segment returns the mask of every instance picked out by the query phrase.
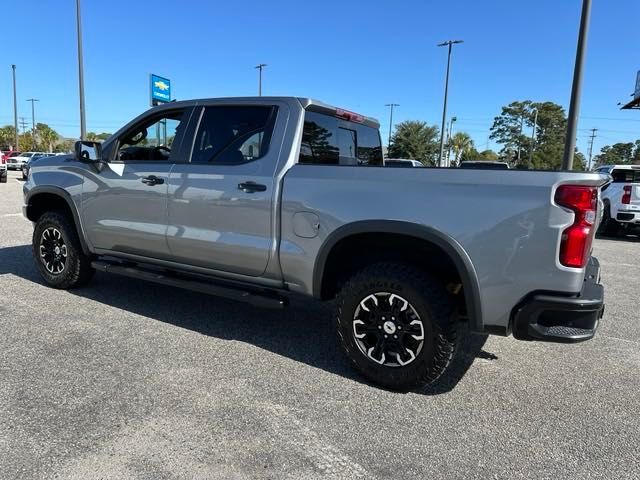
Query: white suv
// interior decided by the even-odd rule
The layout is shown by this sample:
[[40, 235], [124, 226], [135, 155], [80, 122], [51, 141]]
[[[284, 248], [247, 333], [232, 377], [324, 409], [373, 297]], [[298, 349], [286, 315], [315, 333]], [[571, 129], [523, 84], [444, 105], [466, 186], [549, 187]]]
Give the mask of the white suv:
[[602, 200], [604, 204], [604, 211], [600, 229], [603, 234], [616, 236], [622, 228], [635, 225], [640, 226], [640, 165], [608, 165], [597, 168], [598, 173], [608, 173], [613, 178], [613, 182], [602, 189]]

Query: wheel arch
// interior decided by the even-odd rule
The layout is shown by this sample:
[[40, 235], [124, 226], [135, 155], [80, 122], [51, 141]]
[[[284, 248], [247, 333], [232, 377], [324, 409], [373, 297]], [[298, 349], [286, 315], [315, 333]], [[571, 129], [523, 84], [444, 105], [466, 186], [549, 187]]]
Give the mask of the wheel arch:
[[79, 214], [70, 194], [60, 187], [52, 186], [38, 186], [30, 190], [25, 199], [25, 215], [31, 222], [36, 222], [41, 215], [49, 211], [63, 210], [70, 215], [76, 229], [83, 252], [87, 255], [91, 255], [83, 233]]
[[475, 269], [469, 256], [461, 245], [453, 238], [431, 227], [401, 221], [387, 220], [371, 220], [354, 222], [340, 227], [332, 232], [323, 243], [318, 253], [314, 266], [312, 291], [314, 297], [321, 299], [332, 298], [327, 293], [327, 274], [332, 254], [341, 243], [360, 235], [366, 234], [374, 237], [378, 235], [392, 235], [414, 242], [420, 242], [426, 245], [434, 246], [445, 253], [455, 268], [463, 288], [464, 294], [464, 302], [472, 330], [479, 332], [483, 331], [483, 325], [479, 285]]

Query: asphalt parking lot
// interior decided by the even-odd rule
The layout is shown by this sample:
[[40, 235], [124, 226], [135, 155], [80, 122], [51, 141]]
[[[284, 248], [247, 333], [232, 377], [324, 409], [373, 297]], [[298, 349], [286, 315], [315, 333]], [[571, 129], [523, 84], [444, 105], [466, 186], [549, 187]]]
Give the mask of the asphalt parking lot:
[[120, 277], [98, 274], [88, 287], [66, 292], [45, 287], [33, 267], [30, 248], [32, 225], [21, 216], [21, 183], [12, 171], [7, 184], [0, 184], [0, 478], [107, 478], [173, 479], [178, 478], [400, 479], [525, 478], [640, 478], [640, 316], [638, 305], [640, 286], [640, 238], [631, 236], [618, 240], [597, 239], [595, 249], [603, 268], [607, 310], [596, 339], [580, 345], [523, 343], [507, 338], [474, 336], [467, 339], [467, 353], [458, 357], [450, 381], [421, 393], [397, 394], [367, 385], [353, 372], [338, 349], [328, 306], [300, 301], [284, 312], [261, 310], [246, 305]]

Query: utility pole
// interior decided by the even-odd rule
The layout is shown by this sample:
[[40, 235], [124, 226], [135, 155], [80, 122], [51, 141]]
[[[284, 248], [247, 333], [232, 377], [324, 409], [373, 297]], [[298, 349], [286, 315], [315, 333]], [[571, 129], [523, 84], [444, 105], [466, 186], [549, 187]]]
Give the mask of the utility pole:
[[520, 125], [518, 142], [517, 159], [517, 163], [518, 167], [520, 165], [521, 155], [521, 145], [522, 141], [523, 125], [524, 118], [521, 114], [520, 119]]
[[16, 82], [16, 65], [12, 63], [13, 85], [13, 92], [14, 114], [14, 128], [15, 132], [14, 145], [14, 150], [19, 150], [19, 145], [18, 122], [17, 105]]
[[20, 117], [20, 122], [22, 129], [23, 133], [26, 132], [26, 128], [28, 123], [25, 119], [24, 117]]
[[450, 68], [452, 47], [455, 44], [459, 44], [464, 42], [461, 40], [450, 40], [437, 45], [439, 47], [448, 46], [448, 55], [446, 75], [443, 110], [441, 129], [440, 151], [439, 162], [439, 166], [443, 167], [444, 147], [445, 132], [446, 122], [446, 116], [448, 93], [448, 89]]
[[537, 124], [538, 114], [538, 110], [539, 109], [535, 108], [534, 121], [531, 137], [531, 146], [529, 156], [529, 168], [532, 169], [533, 167], [533, 160], [532, 162], [534, 147], [535, 149], [536, 136]]
[[571, 170], [573, 166], [580, 102], [585, 54], [591, 7], [591, 0], [583, 0], [580, 26], [577, 47], [572, 88], [567, 130], [562, 167], [565, 170]]
[[588, 171], [590, 171], [592, 167], [592, 160], [593, 146], [594, 140], [596, 137], [596, 132], [599, 130], [596, 128], [592, 128], [591, 131], [589, 147], [588, 162]]
[[254, 67], [259, 70], [259, 96], [262, 96], [262, 73], [263, 69], [267, 66], [267, 64], [261, 63]]
[[390, 107], [390, 118], [389, 122], [388, 143], [388, 147], [389, 149], [391, 143], [392, 127], [393, 113], [394, 107], [400, 106], [399, 104], [395, 103], [388, 103], [390, 104], [385, 104], [385, 107]]
[[34, 104], [39, 101], [39, 99], [31, 98], [26, 100], [29, 102], [31, 102], [32, 110], [32, 131], [35, 135], [35, 109]]
[[82, 38], [81, 17], [80, 0], [76, 0], [77, 37], [78, 59], [79, 85], [79, 93], [80, 123], [81, 132], [80, 139], [84, 140], [86, 136], [85, 102], [84, 93], [83, 55]]

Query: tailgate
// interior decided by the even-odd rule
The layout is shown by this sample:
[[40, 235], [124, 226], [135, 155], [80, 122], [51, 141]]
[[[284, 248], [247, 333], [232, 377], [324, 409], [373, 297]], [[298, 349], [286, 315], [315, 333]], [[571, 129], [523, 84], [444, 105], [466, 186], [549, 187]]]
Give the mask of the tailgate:
[[640, 183], [634, 183], [629, 185], [633, 188], [631, 188], [631, 194], [630, 203], [633, 205], [640, 205]]

